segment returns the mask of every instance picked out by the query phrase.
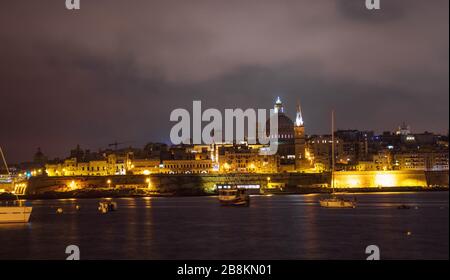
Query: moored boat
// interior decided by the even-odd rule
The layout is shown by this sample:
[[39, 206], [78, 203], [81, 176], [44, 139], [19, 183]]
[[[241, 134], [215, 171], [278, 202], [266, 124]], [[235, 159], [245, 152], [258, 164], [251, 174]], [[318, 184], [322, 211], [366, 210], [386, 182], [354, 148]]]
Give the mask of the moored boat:
[[0, 146], [0, 154], [7, 173], [6, 175], [2, 175], [1, 178], [4, 179], [6, 178], [6, 182], [11, 186], [7, 188], [0, 186], [0, 223], [28, 223], [31, 215], [32, 210], [32, 206], [26, 206], [24, 202], [18, 199], [17, 195], [12, 192], [13, 186], [11, 177], [5, 157]]
[[331, 170], [331, 188], [332, 192], [331, 197], [327, 198], [319, 199], [319, 203], [321, 207], [332, 208], [356, 208], [356, 199], [352, 200], [348, 200], [341, 197], [336, 196], [334, 192], [334, 182], [335, 160], [335, 150], [334, 127], [334, 109], [331, 115], [332, 118], [331, 123], [331, 133], [332, 137], [331, 146], [331, 163], [332, 161]]
[[219, 190], [219, 200], [222, 206], [249, 206], [250, 202], [250, 196], [245, 192], [247, 191], [243, 189], [239, 189], [235, 188], [236, 189], [227, 189]]
[[17, 199], [15, 195], [5, 193], [0, 196], [0, 223], [28, 223], [31, 215], [32, 210], [32, 206], [26, 206], [23, 201]]
[[319, 200], [320, 206], [330, 208], [355, 208], [356, 206], [356, 201], [354, 200], [349, 200], [335, 196], [332, 196], [332, 197]]

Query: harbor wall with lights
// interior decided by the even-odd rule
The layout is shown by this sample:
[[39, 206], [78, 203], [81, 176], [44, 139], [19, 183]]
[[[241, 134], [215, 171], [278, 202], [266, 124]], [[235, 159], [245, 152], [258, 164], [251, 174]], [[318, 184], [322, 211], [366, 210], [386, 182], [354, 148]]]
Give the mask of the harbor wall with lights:
[[329, 185], [330, 177], [328, 173], [269, 173], [267, 174], [161, 174], [139, 175], [97, 176], [73, 176], [51, 177], [32, 177], [28, 182], [28, 186], [26, 194], [33, 195], [48, 192], [62, 192], [77, 191], [85, 189], [96, 189], [100, 190], [111, 189], [121, 190], [126, 189], [137, 189], [164, 193], [185, 194], [204, 194], [213, 193], [216, 189], [216, 185], [259, 185], [262, 189], [275, 184], [279, 183], [284, 186], [319, 186], [324, 187]]
[[[33, 177], [27, 183], [26, 194], [33, 195], [51, 192], [74, 192], [86, 190], [113, 191], [134, 190], [146, 193], [170, 193], [176, 195], [196, 195], [212, 193], [221, 185], [237, 185], [258, 186], [262, 189], [279, 189], [283, 191], [300, 191], [309, 188], [326, 188], [331, 186], [331, 173], [275, 173], [271, 174], [162, 174], [107, 176], [80, 176], [48, 177]], [[448, 186], [448, 171], [441, 172], [429, 171], [357, 171], [353, 172], [336, 172], [334, 176], [334, 188], [374, 188], [407, 187]]]
[[427, 177], [424, 171], [355, 171], [353, 172], [336, 172], [334, 176], [334, 187], [339, 188], [359, 188], [382, 187], [428, 187]]

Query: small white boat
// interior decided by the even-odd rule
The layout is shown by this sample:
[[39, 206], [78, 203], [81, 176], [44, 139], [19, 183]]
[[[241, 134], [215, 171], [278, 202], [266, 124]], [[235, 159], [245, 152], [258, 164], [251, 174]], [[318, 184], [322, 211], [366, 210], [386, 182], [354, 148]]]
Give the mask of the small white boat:
[[[26, 206], [23, 201], [18, 199], [17, 195], [9, 192], [12, 191], [12, 187], [9, 191], [2, 188], [0, 192], [0, 224], [5, 223], [28, 223], [31, 215], [32, 210], [32, 206]], [[0, 146], [0, 154], [3, 162], [5, 166], [7, 172], [7, 176], [1, 176], [4, 178], [11, 178], [7, 163], [2, 150]], [[12, 181], [10, 181], [12, 186]]]
[[332, 196], [332, 197], [319, 200], [320, 206], [330, 208], [356, 208], [356, 201], [354, 200], [347, 200], [343, 198], [340, 198], [336, 196]]
[[29, 221], [32, 210], [32, 206], [25, 206], [23, 202], [17, 199], [11, 200], [0, 201], [0, 223], [28, 223]]

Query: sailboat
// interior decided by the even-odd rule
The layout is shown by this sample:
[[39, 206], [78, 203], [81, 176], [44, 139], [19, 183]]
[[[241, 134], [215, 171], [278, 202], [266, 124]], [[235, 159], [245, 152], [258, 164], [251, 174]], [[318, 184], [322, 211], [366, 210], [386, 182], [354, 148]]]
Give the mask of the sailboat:
[[332, 139], [332, 147], [331, 151], [332, 157], [331, 180], [331, 182], [332, 192], [330, 197], [321, 199], [319, 201], [321, 207], [332, 208], [356, 208], [356, 201], [354, 200], [350, 200], [339, 197], [335, 194], [334, 189], [334, 181], [335, 159], [335, 150], [334, 127], [334, 110], [332, 110], [332, 127], [331, 131]]
[[[22, 201], [18, 199], [17, 195], [3, 191], [0, 194], [0, 224], [5, 223], [28, 223], [31, 215], [32, 210], [32, 206], [26, 206]], [[1, 178], [9, 178], [8, 182], [13, 183], [3, 152], [0, 146], [0, 153], [4, 164], [6, 169], [7, 175]]]

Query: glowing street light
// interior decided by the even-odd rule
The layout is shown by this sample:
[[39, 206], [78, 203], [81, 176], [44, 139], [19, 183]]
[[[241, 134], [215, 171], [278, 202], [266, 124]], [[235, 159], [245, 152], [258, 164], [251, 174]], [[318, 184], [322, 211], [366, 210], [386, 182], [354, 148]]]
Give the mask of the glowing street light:
[[72, 190], [75, 190], [77, 187], [76, 183], [73, 179], [69, 184], [69, 188]]

